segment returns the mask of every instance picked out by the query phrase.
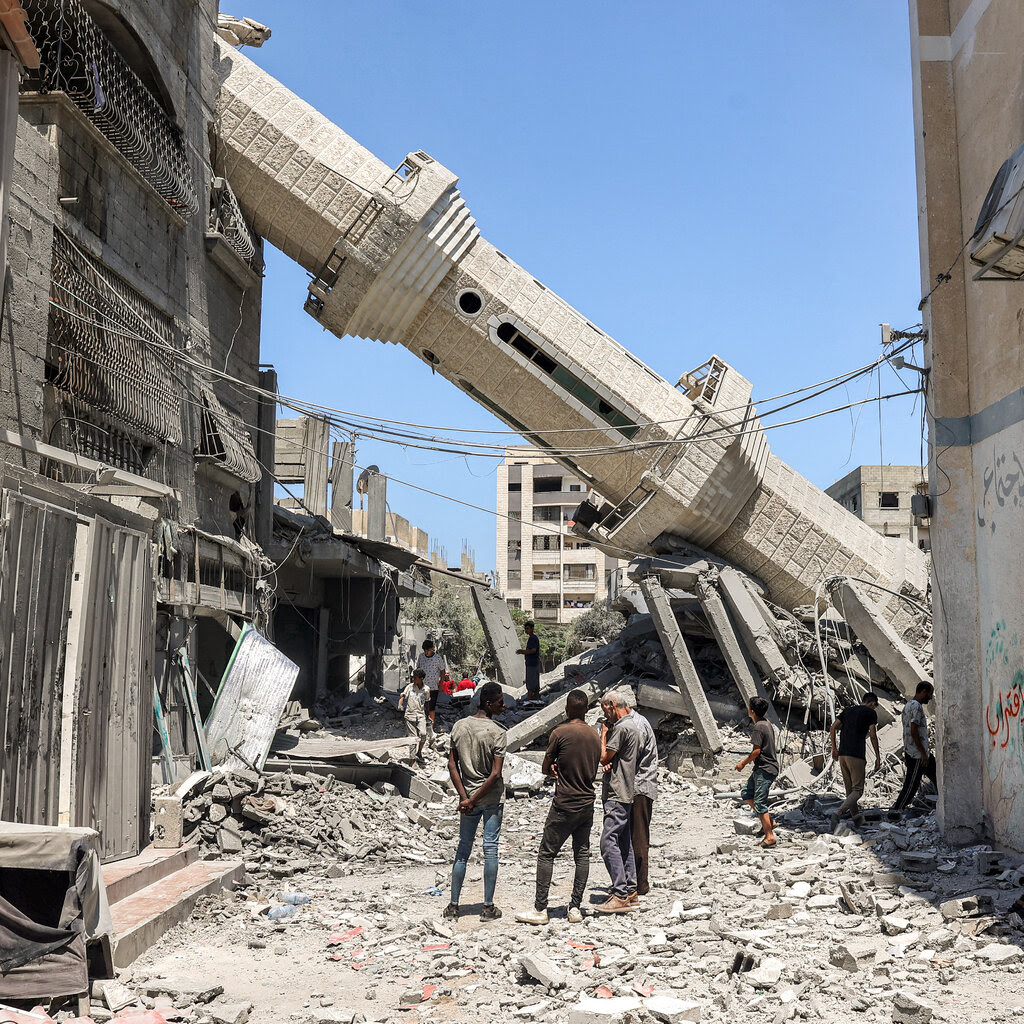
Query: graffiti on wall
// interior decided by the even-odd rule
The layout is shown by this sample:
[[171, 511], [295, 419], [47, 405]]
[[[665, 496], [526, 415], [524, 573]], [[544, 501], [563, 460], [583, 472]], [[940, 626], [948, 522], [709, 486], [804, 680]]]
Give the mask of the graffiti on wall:
[[979, 527], [988, 527], [991, 533], [995, 533], [998, 519], [1002, 510], [1008, 507], [1019, 508], [1024, 504], [1024, 466], [1016, 452], [996, 454], [993, 450], [992, 462], [982, 471], [982, 496], [980, 506], [977, 511], [977, 519]]
[[985, 729], [983, 734], [986, 771], [984, 803], [988, 825], [997, 840], [1019, 847], [1024, 839], [1024, 646], [1016, 633], [1008, 629], [1005, 619], [1000, 619], [991, 629], [984, 656], [983, 722]]

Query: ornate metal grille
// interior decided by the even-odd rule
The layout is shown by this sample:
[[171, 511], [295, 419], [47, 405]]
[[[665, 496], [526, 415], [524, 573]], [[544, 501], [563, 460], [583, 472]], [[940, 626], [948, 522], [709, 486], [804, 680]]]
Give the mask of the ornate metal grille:
[[258, 273], [262, 273], [263, 265], [259, 253], [259, 246], [243, 216], [241, 209], [226, 178], [216, 177], [212, 180], [210, 194], [210, 230], [222, 234], [237, 255], [250, 267]]
[[64, 234], [55, 230], [50, 304], [50, 332], [48, 348], [48, 379], [53, 386], [76, 397], [95, 408], [111, 414], [148, 437], [179, 444], [182, 440], [181, 382], [175, 381], [174, 332], [169, 320], [144, 297], [78, 249]]
[[151, 93], [101, 31], [78, 0], [22, 0], [30, 30], [42, 58], [39, 70], [27, 72], [23, 88], [43, 92], [64, 92], [84, 114], [174, 210], [186, 218], [198, 212], [199, 202], [181, 135]]

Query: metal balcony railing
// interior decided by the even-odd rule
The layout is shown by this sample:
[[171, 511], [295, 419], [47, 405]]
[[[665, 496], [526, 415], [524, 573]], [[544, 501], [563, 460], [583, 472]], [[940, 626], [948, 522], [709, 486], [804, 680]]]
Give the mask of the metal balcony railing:
[[212, 180], [210, 192], [210, 212], [209, 227], [211, 231], [220, 233], [238, 256], [245, 264], [258, 273], [262, 273], [263, 267], [259, 244], [245, 220], [237, 200], [227, 180], [221, 177], [216, 177]]
[[40, 69], [27, 72], [22, 86], [26, 91], [63, 92], [178, 215], [189, 217], [199, 211], [199, 201], [181, 135], [153, 95], [89, 15], [79, 0], [23, 0], [28, 27], [40, 53]]

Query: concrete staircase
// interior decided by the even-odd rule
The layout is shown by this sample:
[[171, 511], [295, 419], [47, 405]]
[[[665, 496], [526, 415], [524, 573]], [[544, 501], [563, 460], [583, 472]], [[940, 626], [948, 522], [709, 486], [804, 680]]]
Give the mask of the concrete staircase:
[[147, 847], [136, 857], [103, 866], [103, 873], [115, 934], [113, 956], [115, 967], [127, 966], [171, 928], [187, 919], [201, 895], [234, 887], [244, 876], [244, 867], [241, 861], [201, 860], [196, 846], [186, 845], [176, 849], [164, 850]]

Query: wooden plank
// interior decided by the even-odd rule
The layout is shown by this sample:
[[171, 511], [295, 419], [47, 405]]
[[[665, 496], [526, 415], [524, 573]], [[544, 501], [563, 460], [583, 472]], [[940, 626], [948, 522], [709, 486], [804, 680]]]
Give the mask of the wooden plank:
[[198, 747], [200, 768], [208, 771], [211, 767], [210, 757], [207, 745], [206, 736], [199, 708], [195, 684], [187, 653], [183, 647], [178, 650], [177, 655], [183, 690], [190, 719], [192, 723]]

